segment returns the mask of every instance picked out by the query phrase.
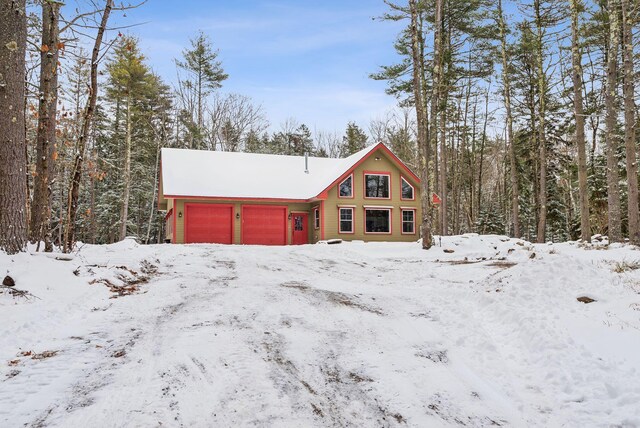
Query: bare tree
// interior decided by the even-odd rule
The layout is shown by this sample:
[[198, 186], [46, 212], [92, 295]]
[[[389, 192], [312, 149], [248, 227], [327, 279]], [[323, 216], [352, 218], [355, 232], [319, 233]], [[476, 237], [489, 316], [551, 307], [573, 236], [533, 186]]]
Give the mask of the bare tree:
[[25, 58], [27, 31], [25, 0], [0, 0], [0, 249], [12, 254], [25, 250], [27, 234], [26, 206], [27, 200], [25, 118]]
[[75, 225], [84, 158], [86, 150], [87, 141], [89, 137], [90, 133], [97, 101], [98, 81], [98, 67], [100, 59], [100, 52], [104, 35], [113, 5], [113, 0], [106, 0], [105, 7], [102, 13], [101, 21], [98, 28], [92, 52], [91, 61], [89, 95], [86, 106], [83, 113], [81, 130], [78, 139], [77, 152], [76, 152], [71, 174], [72, 177], [68, 196], [67, 215], [64, 244], [64, 251], [67, 252], [72, 249], [75, 241]]
[[341, 136], [336, 132], [316, 131], [314, 134], [314, 140], [316, 144], [318, 151], [324, 151], [329, 158], [336, 158], [340, 157], [341, 141]]
[[208, 134], [209, 142], [209, 146], [214, 149], [219, 149], [225, 151], [240, 151], [242, 148], [242, 144], [249, 132], [259, 134], [267, 129], [268, 123], [262, 106], [253, 104], [251, 98], [240, 94], [231, 94], [225, 95], [215, 94], [212, 103], [207, 109], [209, 120], [209, 130]]

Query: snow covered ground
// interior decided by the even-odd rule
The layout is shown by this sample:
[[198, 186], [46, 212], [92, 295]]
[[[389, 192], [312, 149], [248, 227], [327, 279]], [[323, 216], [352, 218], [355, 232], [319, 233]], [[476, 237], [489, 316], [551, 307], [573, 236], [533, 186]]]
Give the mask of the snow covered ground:
[[[496, 236], [466, 236], [443, 238], [441, 246], [424, 252], [416, 243], [350, 243], [294, 247], [264, 247], [197, 245], [139, 246], [130, 240], [109, 246], [83, 246], [72, 260], [57, 260], [55, 255], [0, 255], [0, 279], [7, 273], [16, 280], [16, 288], [30, 292], [34, 297], [18, 297], [0, 291], [0, 426], [120, 427], [127, 426], [292, 426], [391, 426], [640, 427], [640, 252], [630, 245], [582, 249], [575, 243], [537, 245]], [[139, 288], [134, 294], [113, 298], [122, 285]], [[581, 303], [578, 297], [591, 297], [595, 302]]]

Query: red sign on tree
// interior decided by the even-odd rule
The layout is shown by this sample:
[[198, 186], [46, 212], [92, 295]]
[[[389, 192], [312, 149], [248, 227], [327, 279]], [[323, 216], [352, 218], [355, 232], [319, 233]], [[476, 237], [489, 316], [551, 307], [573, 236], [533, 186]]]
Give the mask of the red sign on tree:
[[433, 193], [432, 196], [432, 202], [434, 205], [438, 205], [442, 202], [439, 196], [435, 193]]

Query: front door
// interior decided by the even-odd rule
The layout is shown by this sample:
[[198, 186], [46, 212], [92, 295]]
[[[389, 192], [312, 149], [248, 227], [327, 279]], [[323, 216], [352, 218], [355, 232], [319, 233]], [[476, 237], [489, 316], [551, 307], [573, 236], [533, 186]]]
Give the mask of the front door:
[[297, 245], [308, 244], [308, 214], [304, 213], [292, 213], [292, 227], [293, 231], [292, 235], [292, 244]]

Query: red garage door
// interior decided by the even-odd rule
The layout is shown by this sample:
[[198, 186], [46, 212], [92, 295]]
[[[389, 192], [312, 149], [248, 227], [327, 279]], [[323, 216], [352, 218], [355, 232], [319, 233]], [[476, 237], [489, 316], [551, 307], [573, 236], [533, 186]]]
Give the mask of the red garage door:
[[233, 244], [233, 205], [228, 205], [185, 204], [185, 243], [208, 243]]
[[287, 208], [279, 206], [242, 206], [242, 240], [243, 244], [265, 245], [286, 245], [287, 241]]

